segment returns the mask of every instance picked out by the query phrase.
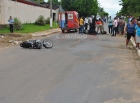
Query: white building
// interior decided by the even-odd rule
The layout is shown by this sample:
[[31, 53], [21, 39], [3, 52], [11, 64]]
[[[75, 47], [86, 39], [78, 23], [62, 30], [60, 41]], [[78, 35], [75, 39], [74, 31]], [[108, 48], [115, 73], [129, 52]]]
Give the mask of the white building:
[[[22, 23], [34, 23], [40, 15], [42, 15], [47, 19], [49, 16], [50, 18], [50, 9], [36, 6], [26, 4], [18, 2], [17, 2], [18, 0], [17, 1], [9, 0], [0, 0], [0, 23], [1, 25], [6, 24], [8, 24], [8, 20], [11, 15], [13, 18], [16, 17], [20, 19]], [[53, 10], [53, 14], [56, 16], [54, 17], [56, 21], [58, 19], [58, 15], [59, 9], [55, 10]], [[26, 1], [28, 0], [24, 0]]]

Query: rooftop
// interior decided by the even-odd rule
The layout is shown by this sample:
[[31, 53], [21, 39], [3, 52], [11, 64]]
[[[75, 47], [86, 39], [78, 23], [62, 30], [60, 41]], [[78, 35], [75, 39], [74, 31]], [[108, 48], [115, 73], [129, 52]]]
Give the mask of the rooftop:
[[[14, 1], [26, 4], [40, 7], [49, 8], [50, 8], [50, 4], [46, 2], [38, 3], [32, 0], [11, 0]], [[53, 5], [52, 8], [53, 9], [55, 10], [59, 8], [59, 5]]]

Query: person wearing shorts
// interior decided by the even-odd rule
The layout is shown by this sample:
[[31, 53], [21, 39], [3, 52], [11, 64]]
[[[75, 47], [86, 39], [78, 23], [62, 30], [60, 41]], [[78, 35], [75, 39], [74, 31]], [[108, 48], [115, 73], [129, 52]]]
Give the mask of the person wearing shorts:
[[140, 41], [140, 21], [138, 21], [138, 25], [135, 27], [136, 31], [136, 48], [140, 49], [139, 47]]
[[122, 35], [123, 35], [124, 31], [124, 29], [125, 23], [121, 17], [119, 20], [119, 34]]
[[126, 25], [124, 32], [125, 33], [127, 37], [126, 42], [126, 47], [127, 47], [129, 42], [132, 36], [134, 39], [136, 43], [135, 34], [135, 29], [136, 23], [135, 25], [135, 20], [136, 19], [132, 18], [131, 22]]

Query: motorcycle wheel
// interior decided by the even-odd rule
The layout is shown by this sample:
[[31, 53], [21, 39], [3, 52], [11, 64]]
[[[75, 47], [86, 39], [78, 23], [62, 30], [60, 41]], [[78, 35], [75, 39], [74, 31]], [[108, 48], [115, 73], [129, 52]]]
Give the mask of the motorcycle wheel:
[[44, 40], [43, 42], [43, 46], [46, 48], [52, 48], [53, 46], [53, 42], [50, 40]]
[[20, 47], [23, 47], [22, 44], [23, 43], [20, 43]]

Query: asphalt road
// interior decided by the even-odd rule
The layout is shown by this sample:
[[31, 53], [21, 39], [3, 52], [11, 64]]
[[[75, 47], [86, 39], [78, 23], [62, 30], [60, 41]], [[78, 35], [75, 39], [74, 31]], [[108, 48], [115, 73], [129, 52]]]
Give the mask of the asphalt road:
[[133, 49], [125, 49], [125, 38], [121, 37], [112, 37], [109, 35], [99, 35], [95, 36], [87, 35], [89, 36], [82, 35], [82, 36], [77, 33], [66, 33], [64, 34], [58, 33], [50, 36], [49, 38], [53, 41], [54, 45], [53, 49], [46, 49], [44, 48], [40, 50], [34, 49], [25, 49], [18, 47], [12, 47], [8, 48], [0, 49], [0, 103], [140, 103], [140, 79], [139, 64], [140, 60]]

